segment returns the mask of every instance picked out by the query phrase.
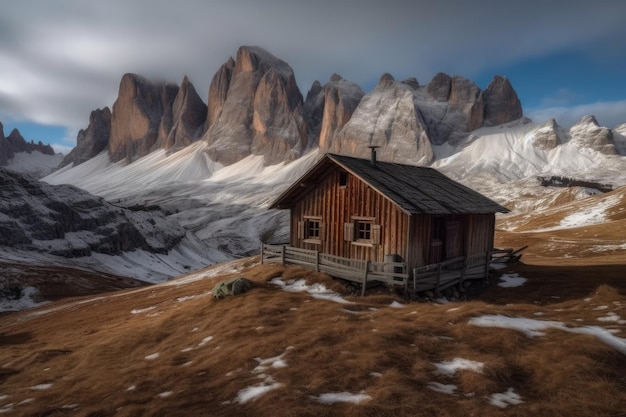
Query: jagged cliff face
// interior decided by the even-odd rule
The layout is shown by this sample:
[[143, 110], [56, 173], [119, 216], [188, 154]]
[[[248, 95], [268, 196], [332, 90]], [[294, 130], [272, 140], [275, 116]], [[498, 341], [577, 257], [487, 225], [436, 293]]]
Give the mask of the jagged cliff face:
[[159, 212], [135, 212], [110, 205], [104, 199], [92, 195], [85, 191], [69, 185], [49, 185], [8, 170], [0, 169], [0, 249], [4, 246], [31, 251], [46, 253], [69, 258], [87, 256], [94, 252], [113, 254], [136, 249], [143, 249], [150, 252], [165, 253], [179, 243], [186, 231], [176, 222], [168, 219]]
[[59, 167], [62, 167], [71, 164], [75, 166], [80, 164], [94, 157], [107, 148], [111, 133], [111, 110], [106, 106], [104, 109], [98, 109], [91, 112], [88, 128], [79, 130], [77, 137], [77, 145], [63, 160]]
[[[178, 149], [186, 146], [190, 144], [200, 137], [203, 132], [207, 113], [207, 106], [198, 95], [194, 87], [186, 76], [183, 81], [174, 100], [172, 108], [172, 125], [165, 141], [161, 143], [157, 143], [157, 147], [161, 147], [167, 149]], [[167, 125], [163, 127], [167, 130]]]
[[307, 145], [307, 129], [304, 117], [302, 96], [296, 84], [294, 73], [288, 64], [259, 47], [241, 47], [238, 51], [236, 60], [231, 59], [220, 68], [212, 81], [209, 92], [208, 121], [208, 129], [203, 138], [209, 143], [209, 154], [212, 159], [223, 164], [231, 164], [251, 154], [263, 155], [267, 165], [299, 157]]
[[604, 127], [600, 127], [594, 116], [584, 116], [574, 125], [570, 129], [571, 141], [582, 148], [589, 148], [608, 155], [613, 155], [617, 153], [613, 139], [613, 134], [611, 130]]
[[36, 151], [46, 155], [54, 155], [54, 149], [49, 145], [45, 145], [39, 140], [37, 144], [32, 141], [28, 142], [25, 140], [17, 129], [12, 130], [8, 137], [5, 137], [3, 125], [0, 122], [0, 166], [6, 166], [9, 160], [13, 158], [16, 153], [24, 152], [29, 153]]
[[185, 77], [180, 87], [169, 83], [154, 83], [135, 74], [125, 74], [121, 80], [118, 97], [113, 106], [110, 131], [109, 148], [110, 159], [114, 162], [121, 160], [131, 161], [158, 149], [178, 149], [188, 145], [195, 141], [202, 135], [207, 115], [207, 107], [197, 93], [189, 79]]
[[[496, 76], [485, 91], [464, 77], [437, 74], [429, 84], [422, 86], [413, 78], [399, 83], [386, 73], [372, 92], [365, 94], [360, 87], [336, 74], [323, 86], [317, 81], [313, 84], [304, 103], [292, 69], [287, 63], [259, 47], [243, 46], [237, 52], [236, 59], [230, 58], [216, 72], [210, 84], [208, 102], [204, 103], [186, 76], [181, 85], [151, 82], [135, 74], [125, 74], [121, 80], [118, 97], [113, 106], [109, 129], [108, 150], [112, 161], [125, 160], [129, 162], [156, 149], [179, 149], [201, 138], [208, 143], [208, 154], [212, 160], [227, 165], [253, 154], [263, 156], [267, 165], [297, 158], [310, 148], [319, 146], [320, 150], [368, 156], [367, 144], [381, 146], [379, 153], [382, 158], [411, 163], [430, 163], [433, 158], [432, 145], [463, 143], [470, 131], [485, 126], [506, 123], [522, 117], [521, 103], [506, 77]], [[79, 133], [78, 155], [67, 160], [78, 164], [90, 155], [104, 143], [107, 127], [90, 119], [90, 128]], [[555, 140], [551, 139], [538, 146], [552, 146]]]
[[484, 100], [485, 104], [484, 111], [484, 126], [490, 126], [502, 124], [521, 118], [523, 114], [521, 103], [515, 91], [506, 77], [496, 75], [484, 93]]
[[[431, 163], [434, 157], [432, 145], [440, 145], [444, 143], [458, 144], [468, 137], [469, 132], [491, 123], [496, 116], [505, 123], [521, 117], [521, 105], [515, 93], [506, 88], [491, 88], [488, 100], [485, 92], [468, 79], [458, 76], [452, 77], [442, 73], [436, 75], [428, 85], [422, 87], [414, 78], [399, 83], [389, 74], [383, 75], [375, 89], [363, 97], [352, 115], [344, 126], [338, 127], [334, 135], [320, 135], [320, 147], [335, 152], [360, 156], [368, 156], [367, 144], [380, 146], [379, 154], [382, 159], [397, 162], [427, 164]], [[510, 85], [503, 77], [496, 77], [490, 86]], [[485, 117], [489, 112], [491, 119]]]
[[434, 155], [432, 149], [422, 116], [415, 104], [414, 87], [408, 84], [397, 82], [390, 75], [384, 74], [373, 91], [362, 98], [349, 121], [337, 131], [329, 150], [333, 152], [364, 157], [368, 157], [369, 153], [368, 145], [379, 146], [378, 154], [380, 159], [389, 161], [421, 163], [426, 164], [432, 161]]
[[349, 121], [364, 95], [363, 91], [359, 86], [352, 82], [343, 79], [340, 75], [334, 74], [322, 90], [323, 96], [323, 110], [318, 144], [321, 150], [325, 152], [330, 150], [336, 134]]
[[144, 156], [151, 152], [157, 141], [164, 143], [171, 129], [173, 121], [172, 112], [172, 106], [178, 91], [178, 85], [154, 83], [134, 74], [125, 74], [121, 81], [118, 96], [113, 106], [111, 124], [111, 135], [109, 143], [109, 154], [111, 161], [116, 162], [124, 159], [129, 162], [138, 157]]
[[613, 130], [613, 139], [615, 144], [615, 148], [617, 152], [621, 155], [626, 155], [626, 123], [616, 126]]

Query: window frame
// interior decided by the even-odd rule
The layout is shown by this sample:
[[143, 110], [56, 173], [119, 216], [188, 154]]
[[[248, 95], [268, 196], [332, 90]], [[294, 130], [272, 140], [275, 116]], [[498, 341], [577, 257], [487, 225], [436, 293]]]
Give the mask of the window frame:
[[[321, 244], [324, 239], [324, 224], [321, 216], [303, 216], [303, 235], [302, 240], [306, 243]], [[314, 233], [310, 232], [314, 231]]]
[[351, 236], [344, 236], [345, 240], [354, 245], [361, 246], [373, 247], [381, 244], [381, 225], [376, 223], [376, 217], [351, 216], [351, 222], [344, 225], [344, 235], [348, 229], [350, 230]]

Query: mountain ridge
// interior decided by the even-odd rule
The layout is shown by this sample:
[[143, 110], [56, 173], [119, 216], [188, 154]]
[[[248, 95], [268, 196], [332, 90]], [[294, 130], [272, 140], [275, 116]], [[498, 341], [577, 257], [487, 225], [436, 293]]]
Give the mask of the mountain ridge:
[[[383, 154], [388, 146], [392, 155], [399, 155], [411, 147], [417, 148], [411, 157], [413, 162], [432, 163], [430, 144], [438, 145], [452, 139], [459, 141], [475, 128], [509, 122], [523, 116], [521, 102], [506, 77], [496, 76], [484, 92], [465, 77], [438, 74], [424, 87], [413, 78], [398, 84], [390, 74], [383, 74], [374, 91], [365, 94], [359, 86], [334, 74], [324, 86], [315, 80], [305, 100], [296, 83], [295, 74], [288, 64], [259, 46], [240, 46], [235, 59], [231, 57], [213, 75], [206, 104], [197, 95], [187, 76], [181, 85], [154, 82], [136, 74], [125, 74], [122, 78], [117, 98], [113, 104], [108, 150], [111, 161], [124, 160], [128, 163], [157, 149], [181, 148], [199, 140], [209, 143], [207, 152], [213, 161], [227, 165], [251, 155], [263, 155], [267, 166], [297, 158], [318, 145], [325, 149], [353, 149], [356, 145], [351, 138], [362, 133], [355, 125], [368, 118], [392, 117], [384, 107], [396, 108], [395, 120], [389, 126], [373, 125], [364, 135], [383, 147]], [[190, 96], [184, 118], [173, 108], [178, 95]], [[67, 158], [62, 165], [81, 163], [82, 159]], [[81, 142], [96, 140], [83, 134]], [[403, 135], [409, 136], [397, 144], [395, 138]], [[402, 89], [405, 95], [403, 104], [399, 93]], [[387, 94], [383, 101], [376, 94]], [[172, 138], [183, 131], [183, 138]], [[358, 119], [349, 126], [353, 115]], [[368, 102], [358, 107], [364, 99]]]

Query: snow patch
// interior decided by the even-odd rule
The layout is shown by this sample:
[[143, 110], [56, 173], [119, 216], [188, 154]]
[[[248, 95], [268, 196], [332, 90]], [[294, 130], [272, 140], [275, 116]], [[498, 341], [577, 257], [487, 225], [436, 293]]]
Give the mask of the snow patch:
[[280, 388], [283, 384], [275, 382], [267, 385], [263, 384], [257, 385], [249, 387], [243, 389], [238, 392], [237, 397], [235, 401], [241, 404], [244, 404], [250, 401], [254, 400], [267, 393], [273, 390]]
[[453, 384], [444, 384], [437, 382], [429, 382], [428, 384], [428, 388], [436, 392], [437, 392], [450, 395], [454, 395], [457, 388], [457, 386]]
[[313, 298], [332, 301], [344, 304], [352, 304], [352, 302], [346, 300], [336, 293], [326, 288], [323, 284], [315, 283], [311, 285], [307, 285], [305, 279], [300, 279], [293, 281], [284, 282], [281, 278], [274, 278], [269, 281], [269, 283], [281, 287], [284, 291], [291, 292], [308, 292]]
[[47, 304], [50, 301], [37, 301], [38, 297], [38, 290], [34, 287], [26, 287], [21, 290], [21, 297], [17, 299], [0, 299], [0, 312], [11, 311], [19, 311], [29, 309]]
[[43, 383], [45, 384], [40, 384], [30, 387], [31, 390], [46, 390], [52, 387], [54, 385], [51, 383]]
[[502, 282], [497, 284], [499, 287], [508, 288], [518, 287], [523, 285], [527, 280], [527, 279], [520, 276], [516, 273], [512, 274], [503, 274], [500, 278]]
[[481, 374], [485, 363], [461, 358], [455, 358], [451, 361], [448, 361], [434, 364], [437, 369], [435, 373], [451, 377], [455, 375], [458, 370], [470, 370]]
[[347, 392], [332, 392], [330, 393], [325, 393], [318, 396], [311, 396], [311, 398], [318, 402], [326, 405], [330, 405], [341, 402], [344, 403], [360, 404], [364, 402], [368, 401], [372, 399], [369, 395], [362, 393], [355, 394]]
[[567, 327], [564, 323], [555, 321], [543, 321], [531, 319], [498, 315], [483, 315], [485, 316], [475, 317], [470, 319], [468, 324], [484, 327], [492, 327], [513, 329], [523, 332], [529, 337], [544, 336], [543, 330], [551, 329], [555, 329], [572, 333], [592, 336], [596, 338], [626, 355], [626, 339], [620, 338], [614, 335], [609, 331], [601, 327], [594, 326], [574, 327]]
[[506, 392], [492, 394], [489, 398], [489, 402], [493, 405], [500, 408], [505, 408], [511, 405], [517, 405], [523, 402], [520, 395], [516, 393], [513, 388], [509, 388]]

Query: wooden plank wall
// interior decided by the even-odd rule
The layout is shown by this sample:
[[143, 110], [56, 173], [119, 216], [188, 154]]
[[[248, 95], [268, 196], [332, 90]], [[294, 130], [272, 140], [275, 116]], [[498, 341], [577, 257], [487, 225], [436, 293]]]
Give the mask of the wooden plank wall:
[[[348, 174], [347, 186], [343, 187], [339, 185], [340, 168], [336, 167], [316, 186], [311, 188], [309, 193], [297, 203], [291, 212], [291, 227], [290, 244], [296, 247], [318, 251], [347, 258], [383, 262], [386, 254], [398, 254], [404, 261], [407, 256], [407, 249], [409, 217], [386, 198], [368, 186], [357, 177]], [[381, 245], [366, 246], [344, 241], [344, 223], [352, 221], [353, 216], [374, 218], [373, 223], [382, 225], [381, 232]], [[321, 244], [308, 243], [297, 237], [298, 222], [304, 220], [305, 216], [320, 216], [325, 224], [325, 235]]]
[[[462, 222], [462, 234], [464, 253], [460, 255], [465, 256], [490, 251], [493, 247], [495, 220], [495, 214], [470, 214], [472, 215], [449, 216], [449, 217]], [[429, 264], [431, 245], [433, 216], [429, 215], [415, 215], [411, 217], [410, 234], [410, 249], [407, 261], [410, 268], [414, 268], [423, 266]]]

